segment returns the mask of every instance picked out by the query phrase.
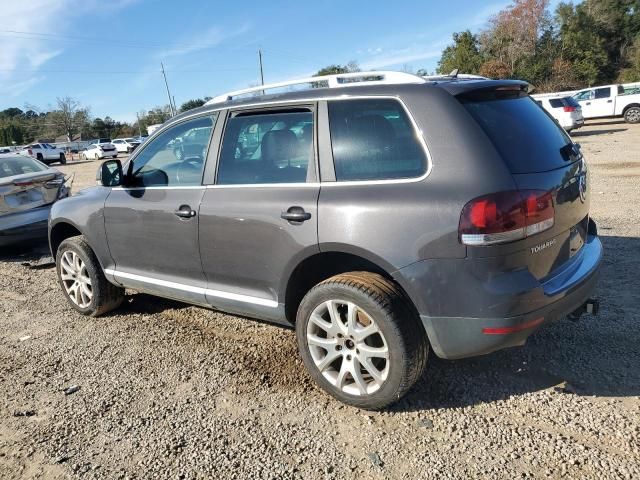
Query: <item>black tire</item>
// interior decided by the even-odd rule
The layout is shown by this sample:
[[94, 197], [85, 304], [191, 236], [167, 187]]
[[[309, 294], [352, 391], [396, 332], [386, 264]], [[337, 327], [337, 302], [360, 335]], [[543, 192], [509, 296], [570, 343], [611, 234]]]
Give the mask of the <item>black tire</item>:
[[[105, 277], [101, 267], [93, 251], [86, 241], [84, 236], [75, 236], [67, 239], [62, 242], [58, 248], [56, 255], [56, 269], [58, 281], [65, 297], [69, 303], [75, 310], [84, 315], [95, 317], [102, 315], [120, 306], [124, 299], [124, 289], [114, 285], [108, 281]], [[82, 308], [75, 303], [68, 294], [64, 283], [61, 277], [61, 266], [62, 256], [69, 251], [73, 252], [78, 255], [84, 263], [87, 274], [91, 281], [92, 296], [91, 302], [86, 308]]]
[[[308, 371], [318, 385], [341, 402], [363, 409], [376, 410], [386, 407], [402, 398], [423, 375], [427, 362], [429, 346], [424, 329], [415, 310], [408, 299], [396, 284], [380, 275], [368, 272], [351, 272], [332, 277], [320, 283], [310, 290], [303, 299], [298, 310], [296, 324], [296, 333], [299, 352]], [[328, 300], [336, 300], [354, 303], [363, 312], [371, 318], [381, 333], [388, 350], [388, 370], [386, 378], [374, 393], [347, 394], [327, 379], [316, 365], [307, 341], [307, 330], [312, 312]], [[348, 348], [354, 349], [353, 342]]]
[[66, 157], [64, 153], [61, 153], [60, 156], [60, 164], [64, 165], [65, 163], [66, 165]]
[[636, 106], [634, 106], [629, 108], [625, 111], [624, 118], [627, 123], [634, 124], [640, 123], [640, 107]]
[[36, 155], [36, 159], [44, 163], [45, 163], [44, 160], [43, 155], [40, 153], [39, 153]]

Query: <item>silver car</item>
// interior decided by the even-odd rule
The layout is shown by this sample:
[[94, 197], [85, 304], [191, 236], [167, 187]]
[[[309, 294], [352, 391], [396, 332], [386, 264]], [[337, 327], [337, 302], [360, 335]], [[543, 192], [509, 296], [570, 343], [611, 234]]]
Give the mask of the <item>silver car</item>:
[[47, 232], [47, 223], [50, 209], [52, 204], [59, 199], [67, 197], [70, 192], [70, 187], [66, 182], [64, 174], [30, 157], [2, 154], [0, 158], [0, 246], [41, 238], [46, 240]]

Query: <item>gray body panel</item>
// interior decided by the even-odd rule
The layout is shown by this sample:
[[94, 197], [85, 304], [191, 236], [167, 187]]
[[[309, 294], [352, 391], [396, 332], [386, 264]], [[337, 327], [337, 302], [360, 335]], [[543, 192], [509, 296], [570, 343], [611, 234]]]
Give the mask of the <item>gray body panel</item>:
[[[575, 184], [584, 171], [580, 161], [550, 172], [513, 175], [488, 136], [453, 95], [475, 88], [518, 85], [522, 83], [479, 80], [415, 85], [360, 86], [327, 90], [322, 88], [254, 98], [201, 107], [170, 120], [131, 156], [133, 161], [156, 136], [182, 120], [219, 110], [220, 116], [212, 137], [201, 188], [167, 190], [147, 188], [137, 192], [103, 188], [57, 204], [50, 226], [67, 221], [85, 234], [112, 281], [147, 292], [286, 325], [285, 300], [290, 276], [305, 259], [330, 252], [353, 255], [374, 265], [403, 288], [418, 312], [437, 354], [451, 359], [485, 353], [514, 344], [522, 344], [533, 328], [514, 336], [485, 338], [476, 325], [519, 325], [540, 315], [563, 314], [578, 306], [591, 294], [602, 255], [601, 246], [595, 235], [587, 238], [588, 199], [578, 198]], [[315, 109], [318, 183], [259, 186], [216, 186], [215, 179], [220, 140], [228, 110], [283, 107], [303, 103]], [[327, 101], [366, 97], [394, 97], [405, 105], [426, 148], [428, 168], [421, 177], [391, 181], [335, 182], [327, 110]], [[542, 234], [505, 245], [486, 247], [467, 247], [458, 240], [458, 224], [463, 207], [472, 199], [490, 193], [520, 189], [553, 189], [558, 210], [555, 226]], [[310, 220], [296, 225], [279, 218], [290, 206], [299, 206], [312, 215]], [[185, 203], [197, 211], [197, 216], [186, 221], [173, 216], [173, 211]], [[534, 256], [530, 248], [554, 238], [554, 246]]]
[[[281, 279], [286, 278], [301, 260], [318, 252], [317, 209], [319, 186], [310, 184], [280, 188], [271, 186], [259, 186], [210, 188], [206, 190], [200, 210], [200, 246], [202, 263], [208, 282], [208, 289], [214, 290], [207, 295], [208, 302], [214, 307], [247, 315], [259, 313], [274, 321], [284, 321], [283, 308], [284, 292], [279, 290]], [[292, 223], [279, 217], [291, 206], [302, 207], [312, 218], [302, 223]], [[248, 297], [243, 301], [231, 300], [215, 293], [220, 292], [231, 292]], [[260, 299], [272, 302], [271, 306], [260, 305]]]

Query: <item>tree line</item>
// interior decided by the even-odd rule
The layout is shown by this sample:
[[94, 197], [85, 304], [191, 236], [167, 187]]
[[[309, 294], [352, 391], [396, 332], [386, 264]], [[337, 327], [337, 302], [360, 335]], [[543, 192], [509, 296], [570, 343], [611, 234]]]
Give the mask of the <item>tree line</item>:
[[437, 69], [439, 74], [448, 74], [453, 70], [495, 78], [517, 78], [526, 80], [540, 91], [559, 91], [617, 82], [623, 83], [640, 81], [640, 0], [585, 0], [578, 4], [560, 3], [554, 11], [549, 11], [549, 0], [514, 0], [512, 4], [491, 18], [486, 29], [474, 33], [469, 30], [454, 33], [452, 43], [443, 50]]

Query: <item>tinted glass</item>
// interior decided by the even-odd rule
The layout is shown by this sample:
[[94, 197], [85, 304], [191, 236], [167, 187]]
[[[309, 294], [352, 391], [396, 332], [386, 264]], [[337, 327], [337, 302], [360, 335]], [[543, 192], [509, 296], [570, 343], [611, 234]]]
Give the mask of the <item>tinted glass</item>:
[[417, 138], [415, 131], [404, 109], [398, 101], [387, 99], [378, 100], [346, 100], [329, 102], [329, 119], [336, 177], [337, 181], [396, 179], [418, 177], [426, 172], [426, 158], [425, 153]]
[[257, 184], [280, 183], [306, 183], [308, 167], [313, 158], [313, 113], [307, 110], [298, 110], [231, 117], [227, 123], [223, 139], [217, 180], [217, 184]]
[[128, 168], [132, 174], [130, 186], [138, 187], [155, 186], [191, 186], [200, 185], [211, 134], [215, 120], [215, 115], [183, 122], [168, 129], [150, 142], [133, 161], [133, 165]]
[[530, 97], [517, 95], [509, 98], [494, 97], [484, 98], [480, 96], [460, 99], [466, 109], [484, 130], [510, 169], [512, 173], [527, 173], [548, 171], [565, 166], [568, 163], [560, 150], [572, 141], [544, 110], [540, 109]]
[[609, 98], [611, 95], [611, 90], [610, 86], [605, 88], [599, 88], [595, 90], [595, 99]]
[[580, 107], [580, 104], [572, 97], [564, 97], [563, 100], [567, 106]]
[[553, 108], [560, 108], [564, 106], [562, 99], [557, 98], [555, 99], [551, 99], [549, 100], [550, 104]]
[[37, 161], [27, 157], [28, 158], [0, 158], [0, 178], [8, 177], [18, 175], [43, 171], [47, 169], [45, 165]]

